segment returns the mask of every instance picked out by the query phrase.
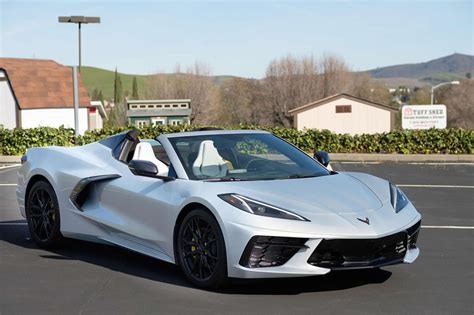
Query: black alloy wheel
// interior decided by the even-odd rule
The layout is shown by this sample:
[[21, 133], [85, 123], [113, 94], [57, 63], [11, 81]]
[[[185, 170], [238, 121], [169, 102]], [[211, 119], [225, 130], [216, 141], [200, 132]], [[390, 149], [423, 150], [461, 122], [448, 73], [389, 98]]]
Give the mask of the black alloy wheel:
[[60, 232], [60, 222], [59, 207], [56, 195], [54, 190], [48, 182], [44, 181], [37, 181], [31, 188], [27, 197], [26, 208], [26, 218], [31, 236], [38, 246], [45, 248], [53, 247], [59, 244], [63, 237]]
[[190, 212], [184, 219], [180, 227], [177, 241], [178, 251], [178, 258], [181, 268], [188, 279], [192, 283], [196, 286], [204, 288], [219, 288], [224, 286], [227, 282], [227, 268], [225, 246], [221, 230], [215, 218], [208, 212], [202, 209], [197, 209]]

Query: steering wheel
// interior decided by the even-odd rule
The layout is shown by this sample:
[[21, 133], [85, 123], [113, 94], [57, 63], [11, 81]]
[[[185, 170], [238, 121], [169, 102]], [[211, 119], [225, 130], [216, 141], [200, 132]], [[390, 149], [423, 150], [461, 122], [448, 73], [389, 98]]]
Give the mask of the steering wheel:
[[247, 171], [262, 171], [271, 172], [271, 171], [284, 173], [288, 174], [292, 174], [292, 172], [288, 170], [284, 169], [283, 165], [280, 166], [280, 163], [275, 163], [277, 162], [261, 159], [254, 159], [250, 161], [249, 161], [246, 167]]
[[268, 161], [259, 159], [253, 159], [248, 162], [246, 167], [247, 171], [260, 171], [271, 170], [274, 168], [269, 168], [268, 165]]

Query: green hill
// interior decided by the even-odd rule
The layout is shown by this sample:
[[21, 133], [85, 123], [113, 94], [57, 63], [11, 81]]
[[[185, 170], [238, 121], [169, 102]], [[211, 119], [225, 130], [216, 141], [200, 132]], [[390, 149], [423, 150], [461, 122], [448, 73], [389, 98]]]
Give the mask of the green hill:
[[[114, 71], [110, 71], [105, 69], [83, 66], [81, 70], [81, 74], [82, 80], [90, 96], [95, 87], [96, 89], [101, 90], [105, 99], [113, 99], [114, 83]], [[139, 96], [143, 96], [146, 75], [135, 75], [119, 73], [122, 81], [123, 91], [127, 91], [132, 92], [133, 77], [136, 76], [137, 78]]]
[[[95, 88], [102, 91], [104, 98], [109, 100], [113, 98], [114, 84], [114, 71], [112, 71], [95, 67], [91, 67], [83, 66], [81, 70], [81, 76], [84, 84], [90, 96]], [[137, 77], [138, 89], [139, 95], [142, 100], [144, 96], [145, 82], [149, 75], [141, 75], [125, 74], [119, 72], [122, 81], [123, 91], [132, 92], [133, 77]], [[218, 76], [212, 76], [211, 78], [214, 84], [220, 85], [227, 80], [234, 78], [234, 76], [222, 75]], [[164, 74], [167, 75], [175, 75], [173, 74]]]

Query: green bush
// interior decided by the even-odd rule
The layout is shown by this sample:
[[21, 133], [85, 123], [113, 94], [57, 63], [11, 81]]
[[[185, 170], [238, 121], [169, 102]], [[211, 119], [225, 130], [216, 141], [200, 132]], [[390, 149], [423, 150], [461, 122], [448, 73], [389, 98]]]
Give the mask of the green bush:
[[[315, 150], [325, 150], [332, 153], [376, 153], [427, 154], [433, 153], [450, 154], [474, 154], [474, 130], [452, 129], [408, 130], [368, 135], [364, 134], [353, 136], [346, 134], [336, 134], [326, 130], [311, 129], [300, 131], [291, 128], [271, 127], [265, 127], [249, 125], [241, 125], [231, 129], [261, 129], [269, 131], [308, 152]], [[40, 127], [38, 128], [26, 129], [0, 130], [0, 154], [7, 155], [22, 155], [27, 148], [31, 147], [55, 145], [62, 146], [84, 145], [131, 128], [118, 127], [114, 128], [109, 127], [99, 130], [89, 131], [75, 140], [73, 129]], [[141, 138], [152, 138], [160, 134], [187, 131], [193, 130], [197, 126], [182, 125], [184, 126], [148, 126], [141, 129]]]

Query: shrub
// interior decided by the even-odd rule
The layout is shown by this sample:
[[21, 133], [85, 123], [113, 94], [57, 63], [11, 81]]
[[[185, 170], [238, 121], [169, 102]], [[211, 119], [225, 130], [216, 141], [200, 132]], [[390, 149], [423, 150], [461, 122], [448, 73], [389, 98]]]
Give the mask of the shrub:
[[[424, 154], [436, 153], [447, 154], [474, 154], [474, 130], [451, 129], [407, 130], [376, 134], [365, 134], [352, 136], [347, 134], [336, 134], [326, 130], [311, 129], [300, 131], [290, 128], [256, 126], [252, 125], [240, 125], [231, 129], [261, 129], [269, 131], [282, 138], [294, 144], [304, 151], [311, 152], [315, 150], [325, 150], [332, 153], [377, 153]], [[107, 127], [100, 130], [89, 131], [75, 140], [73, 129], [63, 128], [37, 127], [39, 128], [26, 129], [0, 130], [0, 154], [7, 155], [21, 155], [30, 147], [55, 145], [64, 146], [84, 145], [131, 128], [119, 127]], [[179, 126], [147, 126], [141, 129], [141, 138], [152, 138], [160, 134], [187, 131], [193, 130], [197, 126], [181, 125]]]

